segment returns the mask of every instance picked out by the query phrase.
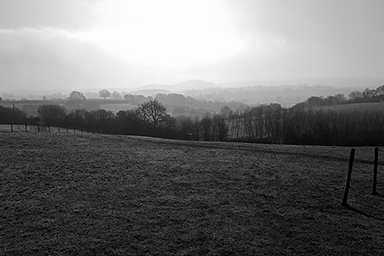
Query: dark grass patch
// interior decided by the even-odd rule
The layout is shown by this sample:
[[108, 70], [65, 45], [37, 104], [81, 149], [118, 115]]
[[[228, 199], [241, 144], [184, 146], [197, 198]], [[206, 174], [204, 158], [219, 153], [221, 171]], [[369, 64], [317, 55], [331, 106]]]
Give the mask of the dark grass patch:
[[378, 195], [370, 195], [373, 166], [373, 148], [357, 148], [348, 208], [341, 206], [350, 148], [228, 143], [186, 142], [138, 137], [85, 134], [75, 134], [1, 133], [0, 138], [1, 144], [0, 173], [0, 255], [228, 255], [285, 255], [306, 254], [329, 255], [381, 255], [384, 251], [384, 199], [384, 181], [381, 176], [383, 165], [379, 165]]

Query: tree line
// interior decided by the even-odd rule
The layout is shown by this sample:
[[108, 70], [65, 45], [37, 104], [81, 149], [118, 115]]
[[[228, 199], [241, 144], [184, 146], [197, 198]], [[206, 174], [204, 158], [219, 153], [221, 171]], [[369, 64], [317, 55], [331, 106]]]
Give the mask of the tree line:
[[284, 109], [278, 104], [271, 104], [267, 105], [263, 105], [248, 109], [242, 113], [236, 112], [231, 114], [228, 120], [229, 132], [228, 140], [283, 144], [329, 145], [340, 145], [344, 146], [351, 145], [384, 145], [384, 111], [378, 109], [377, 111], [369, 110], [354, 110], [336, 111], [331, 109], [311, 108], [296, 108]]
[[[384, 112], [379, 109], [367, 111], [359, 110], [336, 111], [319, 107], [319, 103], [314, 104], [314, 97], [310, 97], [304, 104], [299, 104], [287, 109], [276, 103], [256, 106], [234, 111], [227, 106], [222, 107], [219, 114], [206, 113], [204, 117], [180, 116], [171, 116], [164, 105], [156, 99], [151, 99], [130, 110], [121, 110], [117, 114], [103, 109], [92, 110], [78, 109], [68, 109], [58, 104], [45, 104], [38, 107], [38, 117], [28, 117], [23, 111], [16, 108], [10, 108], [0, 107], [0, 122], [4, 123], [15, 122], [21, 122], [34, 123], [41, 122], [47, 125], [67, 126], [93, 130], [104, 133], [154, 136], [168, 138], [190, 140], [223, 141], [243, 141], [269, 143], [284, 144], [342, 145], [384, 145], [384, 135], [383, 131], [384, 117]], [[380, 92], [384, 86], [376, 88], [376, 94], [371, 94], [370, 98], [379, 97], [384, 94]], [[345, 102], [345, 98], [340, 95], [334, 95], [341, 102]]]
[[371, 89], [367, 88], [362, 91], [356, 90], [349, 93], [348, 97], [342, 94], [337, 94], [333, 96], [321, 97], [323, 96], [313, 96], [309, 98], [305, 101], [297, 104], [293, 107], [299, 108], [306, 107], [313, 107], [328, 106], [346, 104], [360, 103], [375, 102], [382, 102], [384, 99], [384, 84], [375, 89]]
[[224, 118], [219, 114], [207, 114], [205, 118], [201, 118], [184, 116], [173, 117], [168, 114], [165, 106], [155, 99], [143, 103], [131, 110], [121, 110], [116, 114], [111, 111], [100, 109], [89, 111], [85, 109], [72, 109], [68, 110], [65, 106], [57, 104], [45, 104], [38, 106], [38, 117], [27, 117], [24, 111], [19, 109], [0, 106], [0, 123], [24, 123], [66, 127], [73, 127], [91, 130], [102, 133], [151, 136], [176, 139], [191, 140], [219, 140], [224, 141], [227, 137], [227, 127]]

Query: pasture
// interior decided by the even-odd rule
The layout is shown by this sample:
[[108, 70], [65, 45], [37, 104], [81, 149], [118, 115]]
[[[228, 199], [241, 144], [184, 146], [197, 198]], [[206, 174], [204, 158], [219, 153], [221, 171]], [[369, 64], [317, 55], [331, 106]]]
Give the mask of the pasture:
[[134, 108], [138, 106], [127, 103], [112, 104], [108, 103], [110, 104], [102, 104], [100, 105], [100, 109], [104, 109], [108, 111], [111, 111], [116, 114], [117, 113], [122, 110], [123, 111], [134, 109]]
[[345, 113], [352, 112], [379, 112], [383, 112], [384, 110], [384, 103], [380, 102], [366, 102], [368, 103], [363, 103], [345, 104], [329, 106], [320, 107], [319, 109], [326, 110], [331, 110], [341, 112], [347, 112]]
[[350, 147], [328, 147], [180, 141], [131, 136], [65, 133], [0, 132], [0, 255], [296, 255], [300, 254], [323, 255], [382, 255], [384, 251], [384, 198], [383, 151], [379, 154], [378, 195], [372, 196], [373, 148], [367, 147], [357, 148], [348, 202], [351, 208], [341, 207], [348, 164]]

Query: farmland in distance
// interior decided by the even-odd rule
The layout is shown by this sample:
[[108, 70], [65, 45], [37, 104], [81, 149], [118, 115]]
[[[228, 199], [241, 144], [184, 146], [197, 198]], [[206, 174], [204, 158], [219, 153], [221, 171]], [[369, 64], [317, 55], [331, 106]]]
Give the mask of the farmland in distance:
[[373, 147], [357, 147], [348, 202], [351, 208], [341, 207], [350, 151], [349, 147], [329, 147], [181, 141], [129, 136], [88, 134], [19, 132], [0, 132], [0, 255], [249, 255], [294, 255], [298, 254], [329, 255], [382, 255], [384, 251], [384, 198], [383, 151], [379, 155], [378, 195], [372, 195]]

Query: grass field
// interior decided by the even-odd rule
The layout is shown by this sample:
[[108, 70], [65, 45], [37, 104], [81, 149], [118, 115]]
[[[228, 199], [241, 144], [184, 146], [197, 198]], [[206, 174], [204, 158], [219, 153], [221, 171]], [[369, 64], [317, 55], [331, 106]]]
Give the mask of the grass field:
[[[383, 161], [379, 163], [378, 195], [371, 195], [373, 148], [357, 148], [349, 198], [350, 208], [341, 207], [349, 156], [350, 148], [278, 145], [176, 141], [139, 137], [86, 134], [46, 133], [22, 132], [18, 133], [0, 132], [0, 255], [301, 255], [384, 255], [384, 186]], [[380, 150], [380, 159], [384, 157]]]
[[360, 112], [360, 111], [365, 112], [363, 111], [374, 112], [384, 112], [384, 103], [380, 102], [369, 102], [367, 103], [363, 103], [345, 104], [337, 105], [320, 107], [320, 109], [327, 110], [331, 110], [341, 112], [351, 112], [355, 111]]
[[121, 110], [123, 111], [130, 110], [136, 107], [136, 105], [134, 105], [127, 103], [123, 103], [125, 104], [110, 104], [100, 105], [100, 108], [105, 110], [114, 112], [115, 114], [119, 112]]

